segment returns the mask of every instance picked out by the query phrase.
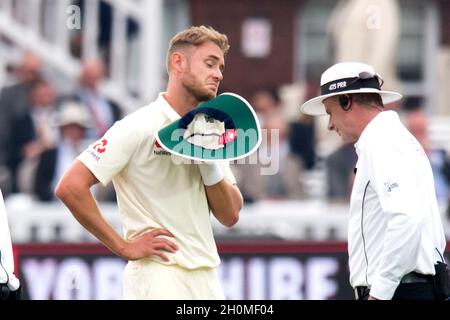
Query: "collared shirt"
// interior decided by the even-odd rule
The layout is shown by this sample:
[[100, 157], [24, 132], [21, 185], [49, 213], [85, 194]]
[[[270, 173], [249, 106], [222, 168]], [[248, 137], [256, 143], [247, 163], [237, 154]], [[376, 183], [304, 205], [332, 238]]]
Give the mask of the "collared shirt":
[[87, 135], [91, 138], [96, 139], [104, 134], [107, 130], [114, 122], [114, 115], [110, 105], [106, 98], [94, 91], [86, 89], [81, 89], [80, 94], [81, 101], [86, 105], [92, 117], [95, 126], [87, 130]]
[[[173, 254], [167, 252], [168, 263], [155, 255], [148, 258], [164, 264], [176, 264], [191, 269], [202, 267], [216, 267], [220, 262], [213, 236], [209, 209], [204, 185], [197, 164], [184, 164], [180, 159], [164, 150], [155, 139], [157, 131], [180, 117], [160, 93], [157, 100], [116, 122], [101, 139], [86, 149], [78, 158], [96, 177], [104, 185], [112, 180], [116, 191], [119, 209], [123, 225], [124, 236], [128, 240], [157, 228], [164, 228], [173, 234], [175, 238], [168, 238], [179, 246], [180, 250]], [[220, 165], [226, 177], [231, 183], [236, 182], [227, 162], [221, 162]]]
[[397, 114], [393, 111], [384, 111], [379, 114], [366, 126], [355, 146], [358, 155], [357, 170], [351, 197], [348, 239], [350, 282], [352, 286], [371, 286], [370, 294], [379, 299], [391, 299], [402, 277], [413, 271], [423, 274], [435, 274], [434, 263], [440, 259], [438, 251], [442, 254], [445, 247], [445, 237], [435, 193], [432, 170], [428, 159], [422, 147], [401, 123]]
[[10, 290], [14, 291], [18, 289], [20, 285], [18, 278], [14, 275], [14, 259], [13, 255], [11, 239], [6, 210], [2, 194], [0, 189], [0, 284], [7, 284]]

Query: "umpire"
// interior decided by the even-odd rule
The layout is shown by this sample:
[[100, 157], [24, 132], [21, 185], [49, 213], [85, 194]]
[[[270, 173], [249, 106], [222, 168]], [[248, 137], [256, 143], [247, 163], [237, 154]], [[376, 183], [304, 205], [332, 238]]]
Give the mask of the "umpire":
[[356, 298], [360, 300], [388, 300], [417, 299], [432, 300], [446, 297], [449, 292], [444, 292], [448, 283], [446, 267], [442, 260], [446, 242], [436, 198], [431, 167], [428, 159], [422, 147], [410, 132], [402, 124], [396, 111], [384, 110], [384, 104], [399, 101], [402, 96], [395, 92], [381, 90], [383, 81], [371, 66], [361, 63], [347, 62], [335, 64], [324, 72], [321, 77], [321, 95], [306, 102], [301, 107], [301, 112], [312, 115], [329, 114], [328, 129], [336, 131], [344, 142], [354, 142], [358, 158], [350, 203], [350, 213], [348, 229], [348, 245], [350, 276], [350, 284], [354, 288]]

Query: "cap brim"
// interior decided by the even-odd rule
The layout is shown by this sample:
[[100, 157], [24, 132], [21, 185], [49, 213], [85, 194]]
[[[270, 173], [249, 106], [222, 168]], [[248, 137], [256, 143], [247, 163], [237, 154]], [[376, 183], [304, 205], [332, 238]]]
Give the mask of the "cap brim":
[[206, 149], [192, 144], [186, 141], [183, 136], [184, 130], [179, 128], [179, 119], [173, 122], [157, 132], [156, 139], [163, 149], [171, 153], [187, 159], [205, 161], [226, 160], [231, 161], [246, 157], [256, 151], [261, 142], [261, 132], [260, 125], [255, 112], [251, 106], [245, 99], [234, 93], [223, 93], [215, 98], [199, 105], [196, 109], [207, 108], [214, 108], [226, 113], [233, 121], [236, 127], [237, 136], [235, 140], [226, 144], [223, 148], [215, 150]]
[[311, 99], [304, 103], [301, 107], [301, 112], [312, 116], [325, 115], [327, 114], [323, 102], [326, 99], [330, 97], [344, 94], [365, 93], [376, 93], [380, 95], [384, 104], [388, 104], [393, 102], [398, 101], [402, 98], [401, 94], [396, 92], [390, 91], [377, 90], [377, 89], [364, 88], [364, 89], [351, 90], [333, 93], [316, 97]]

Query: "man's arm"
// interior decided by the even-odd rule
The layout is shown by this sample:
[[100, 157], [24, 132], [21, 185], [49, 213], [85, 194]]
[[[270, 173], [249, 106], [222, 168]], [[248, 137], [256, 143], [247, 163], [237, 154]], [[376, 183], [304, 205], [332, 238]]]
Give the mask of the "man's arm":
[[205, 187], [209, 206], [214, 215], [218, 220], [219, 222], [228, 227], [230, 227], [237, 223], [239, 217], [239, 213], [243, 205], [243, 197], [237, 186], [233, 184], [225, 178], [220, 168], [217, 164], [200, 164], [199, 167], [200, 171]]
[[217, 184], [210, 186], [205, 186], [209, 205], [214, 215], [218, 220], [219, 222], [228, 227], [230, 227], [237, 223], [239, 217], [239, 213], [243, 205], [243, 198], [237, 186], [232, 184], [224, 178]]
[[98, 206], [90, 190], [91, 186], [99, 182], [88, 168], [79, 160], [75, 160], [71, 166], [60, 180], [55, 190], [55, 195], [64, 203], [81, 225], [95, 236], [106, 246], [117, 255], [127, 260], [136, 260], [151, 255], [156, 255], [167, 261], [168, 259], [162, 251], [173, 252], [179, 249], [174, 243], [166, 239], [156, 236], [163, 235], [173, 237], [171, 233], [163, 229], [156, 229], [142, 235], [130, 241], [123, 239], [102, 216]]

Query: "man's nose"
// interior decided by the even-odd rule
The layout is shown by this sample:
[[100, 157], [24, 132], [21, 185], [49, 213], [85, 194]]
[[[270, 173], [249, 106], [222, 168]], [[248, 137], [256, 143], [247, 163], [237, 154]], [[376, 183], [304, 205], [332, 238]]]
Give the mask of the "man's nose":
[[215, 74], [215, 77], [220, 81], [224, 80], [223, 79], [223, 75], [221, 70], [219, 69], [218, 69]]
[[332, 131], [333, 129], [334, 131], [334, 125], [331, 121], [331, 119], [329, 119], [328, 124], [328, 130]]

